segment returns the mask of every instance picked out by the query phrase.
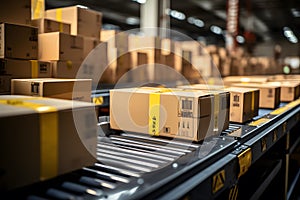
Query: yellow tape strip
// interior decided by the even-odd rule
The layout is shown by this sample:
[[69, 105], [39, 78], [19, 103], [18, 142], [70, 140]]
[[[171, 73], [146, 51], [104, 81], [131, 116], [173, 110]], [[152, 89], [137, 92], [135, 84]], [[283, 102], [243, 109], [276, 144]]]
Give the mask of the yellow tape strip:
[[253, 91], [251, 95], [252, 95], [251, 106], [251, 111], [253, 112], [254, 111], [255, 101], [255, 92]]
[[38, 78], [38, 70], [39, 72], [38, 67], [38, 61], [36, 60], [31, 60], [31, 78]]
[[271, 119], [264, 118], [260, 118], [262, 119], [259, 119], [250, 123], [249, 122], [249, 126], [259, 126], [269, 121]]
[[150, 135], [158, 136], [159, 134], [159, 129], [160, 111], [160, 93], [151, 93], [149, 96], [149, 130], [148, 130]]
[[218, 117], [220, 110], [220, 105], [219, 107], [220, 101], [220, 95], [216, 93], [214, 95], [214, 131], [218, 131]]
[[63, 32], [63, 28], [62, 17], [62, 10], [63, 9], [59, 8], [57, 9], [56, 10], [56, 19], [59, 23], [60, 21], [59, 27], [59, 31], [62, 32]]
[[32, 13], [31, 18], [32, 20], [37, 19], [43, 18], [44, 17], [45, 5], [45, 1], [43, 0], [31, 0], [31, 11]]
[[[40, 113], [39, 121], [40, 129], [40, 179], [42, 180], [56, 176], [58, 171], [58, 118], [57, 109], [54, 107], [36, 103], [29, 102], [23, 101], [27, 99], [12, 99], [8, 100], [0, 100], [1, 104], [9, 105], [19, 107], [28, 108]], [[29, 98], [26, 100], [37, 99], [41, 99], [39, 98]]]
[[289, 109], [299, 105], [300, 103], [300, 99], [298, 99], [296, 100], [292, 102], [291, 102], [283, 107], [277, 109], [270, 113], [272, 115], [277, 115], [281, 114], [286, 111], [289, 110]]

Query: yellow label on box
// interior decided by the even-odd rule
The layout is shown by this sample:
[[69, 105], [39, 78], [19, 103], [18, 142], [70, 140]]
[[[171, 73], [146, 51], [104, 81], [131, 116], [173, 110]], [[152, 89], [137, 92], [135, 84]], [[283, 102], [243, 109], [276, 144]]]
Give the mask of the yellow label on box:
[[45, 1], [43, 0], [31, 0], [31, 18], [32, 20], [39, 19], [44, 17], [45, 5]]
[[160, 93], [151, 93], [149, 96], [149, 131], [148, 131], [150, 135], [158, 136], [159, 134], [159, 129], [160, 111]]
[[[8, 100], [0, 100], [0, 104], [2, 104], [19, 107], [28, 108], [34, 110], [40, 114], [39, 120], [40, 130], [40, 179], [42, 180], [56, 176], [58, 171], [58, 118], [57, 109], [54, 107], [37, 103], [30, 102], [26, 102], [26, 99], [10, 99]], [[41, 98], [27, 98], [27, 100], [38, 99], [43, 99]]]
[[39, 72], [38, 67], [38, 61], [36, 60], [31, 60], [31, 78], [38, 78], [38, 70]]

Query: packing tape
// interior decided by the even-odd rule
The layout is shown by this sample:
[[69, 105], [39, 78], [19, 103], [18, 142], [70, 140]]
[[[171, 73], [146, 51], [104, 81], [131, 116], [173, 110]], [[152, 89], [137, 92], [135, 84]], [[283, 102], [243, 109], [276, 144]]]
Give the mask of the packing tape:
[[254, 111], [255, 103], [255, 93], [253, 90], [251, 96], [252, 96], [251, 103], [251, 111], [253, 112]]
[[148, 131], [150, 135], [159, 136], [159, 129], [160, 111], [160, 93], [150, 93], [149, 96], [149, 127]]
[[39, 72], [38, 67], [38, 61], [36, 60], [32, 60], [30, 61], [31, 63], [31, 78], [38, 78], [38, 70]]
[[57, 110], [55, 107], [37, 103], [29, 102], [25, 100], [40, 99], [42, 98], [28, 98], [26, 99], [18, 99], [0, 100], [0, 104], [8, 105], [18, 107], [28, 108], [34, 110], [40, 114], [39, 118], [40, 136], [40, 179], [42, 180], [50, 178], [56, 176], [58, 172], [58, 117]]
[[44, 17], [45, 5], [45, 1], [43, 0], [31, 0], [31, 18], [32, 20], [37, 19], [43, 18]]
[[216, 93], [214, 93], [214, 131], [218, 131], [218, 116], [220, 113], [219, 114], [220, 110], [220, 95]]
[[62, 9], [61, 8], [57, 8], [56, 11], [56, 19], [59, 23], [60, 21], [59, 27], [59, 31], [62, 32], [63, 32], [63, 28], [62, 17]]

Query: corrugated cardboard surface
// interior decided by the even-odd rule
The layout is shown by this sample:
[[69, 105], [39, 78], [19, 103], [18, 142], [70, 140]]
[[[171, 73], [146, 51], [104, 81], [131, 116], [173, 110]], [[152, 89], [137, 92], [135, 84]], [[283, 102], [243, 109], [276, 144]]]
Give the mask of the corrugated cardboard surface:
[[222, 119], [222, 113], [217, 113], [220, 114], [218, 127], [221, 130], [215, 131], [214, 122], [215, 118], [213, 113], [214, 111], [214, 95], [206, 92], [196, 91], [185, 91], [178, 89], [172, 89], [152, 88], [129, 88], [125, 89], [111, 90], [110, 104], [111, 108], [110, 113], [111, 119], [110, 123], [112, 128], [121, 130], [151, 134], [149, 131], [149, 113], [153, 106], [150, 99], [152, 94], [159, 94], [160, 103], [159, 104], [159, 127], [159, 136], [176, 137], [191, 140], [198, 141], [202, 140], [206, 137], [219, 134], [225, 123], [228, 125], [228, 119], [224, 119], [225, 111]]
[[38, 55], [38, 29], [34, 27], [22, 25], [13, 24], [5, 23], [0, 23], [0, 58], [5, 58], [28, 59], [37, 59]]
[[91, 84], [92, 84], [90, 79], [56, 79], [47, 78], [43, 79], [13, 79], [11, 84], [11, 93], [17, 95], [26, 95], [46, 97], [56, 98], [63, 99], [76, 100], [90, 102], [91, 100]]
[[[96, 121], [93, 104], [88, 103], [54, 99], [23, 96], [10, 95], [8, 96], [0, 96], [0, 121], [1, 127], [0, 154], [1, 160], [0, 167], [3, 171], [0, 180], [0, 188], [9, 189], [26, 185], [39, 181], [42, 169], [40, 164], [43, 157], [49, 155], [41, 153], [41, 145], [48, 146], [48, 143], [41, 142], [40, 118], [44, 113], [38, 113], [36, 110], [22, 106], [23, 101], [34, 105], [49, 106], [57, 109], [57, 118], [58, 126], [57, 133], [58, 139], [52, 149], [58, 152], [57, 162], [57, 175], [66, 173], [94, 163], [95, 159], [88, 151], [84, 145], [91, 151], [93, 155], [96, 155], [96, 141], [97, 137], [96, 132]], [[85, 141], [83, 145], [81, 138]], [[5, 103], [6, 101], [14, 103]]]
[[47, 61], [60, 60], [82, 61], [83, 61], [83, 38], [80, 36], [69, 35], [64, 33], [57, 32], [53, 32], [51, 33], [47, 33], [39, 34], [38, 39], [39, 37], [39, 60]]

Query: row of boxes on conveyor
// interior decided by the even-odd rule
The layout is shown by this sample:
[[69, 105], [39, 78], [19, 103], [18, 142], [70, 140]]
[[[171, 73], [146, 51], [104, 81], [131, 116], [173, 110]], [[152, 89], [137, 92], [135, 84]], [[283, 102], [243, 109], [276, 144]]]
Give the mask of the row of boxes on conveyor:
[[110, 91], [110, 124], [111, 128], [126, 131], [142, 133], [157, 136], [175, 137], [195, 141], [200, 141], [210, 136], [218, 135], [229, 126], [229, 122], [240, 123], [248, 122], [259, 115], [258, 108], [263, 108], [272, 110], [278, 107], [281, 102], [289, 102], [299, 98], [300, 92], [300, 81], [295, 78], [289, 81], [279, 81], [265, 82], [265, 79], [246, 77], [229, 77], [224, 79], [225, 85], [207, 85], [203, 84], [185, 85], [178, 86], [177, 88], [157, 88], [149, 87], [116, 89]]

